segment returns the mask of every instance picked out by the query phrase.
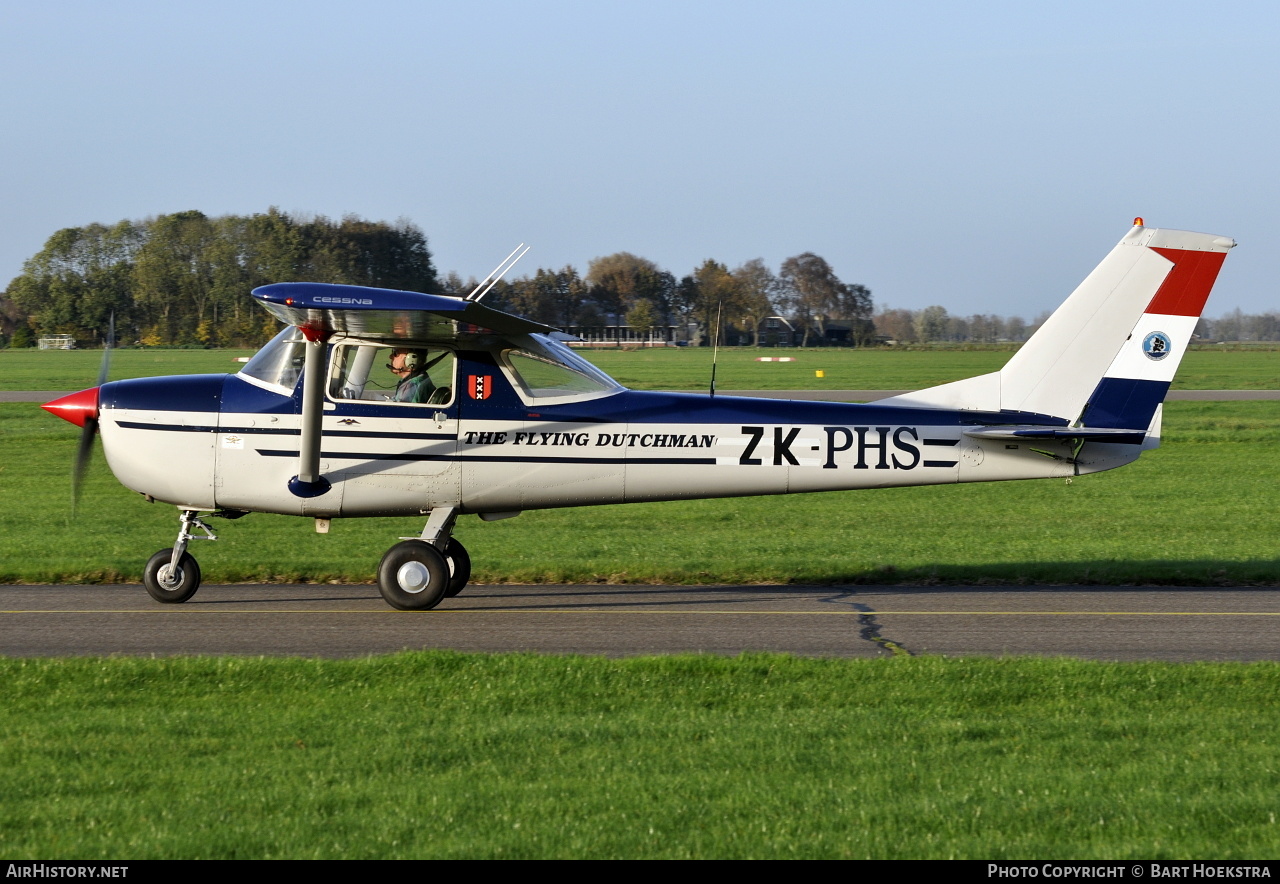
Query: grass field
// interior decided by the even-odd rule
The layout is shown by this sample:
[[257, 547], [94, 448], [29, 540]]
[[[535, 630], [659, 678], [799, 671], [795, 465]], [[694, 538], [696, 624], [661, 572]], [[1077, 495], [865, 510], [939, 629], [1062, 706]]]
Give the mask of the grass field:
[[0, 660], [4, 715], [0, 717], [0, 853], [10, 860], [70, 858], [699, 858], [1260, 859], [1278, 854], [1277, 664], [1111, 664], [1061, 660], [897, 659], [874, 661], [813, 660], [776, 656], [605, 659], [432, 652], [343, 661], [228, 659]]
[[[1046, 659], [812, 660], [775, 656], [606, 659], [432, 652], [338, 661], [287, 659], [0, 659], [0, 854], [9, 858], [751, 858], [1218, 859], [1274, 857], [1279, 849], [1277, 735], [1280, 664], [1115, 664]], [[1280, 408], [1274, 402], [1168, 403], [1163, 447], [1122, 470], [1077, 479], [540, 511], [495, 524], [459, 523], [481, 581], [1180, 583], [1206, 586], [1279, 582]], [[69, 470], [78, 430], [29, 404], [0, 405], [0, 582], [136, 580], [149, 553], [172, 543], [177, 524], [173, 507], [148, 505], [115, 483], [98, 454], [76, 521], [69, 514]], [[410, 520], [338, 520], [329, 536], [315, 535], [308, 520], [258, 515], [219, 525], [221, 541], [195, 547], [208, 580], [369, 580], [384, 548], [422, 526]], [[940, 366], [935, 353], [879, 354], [879, 382], [851, 372], [832, 383], [840, 388], [906, 388], [990, 370], [1007, 354], [978, 352], [947, 355], [995, 363]], [[1205, 354], [1202, 387], [1276, 388], [1274, 353]], [[672, 387], [700, 353], [597, 356], [636, 386]], [[40, 371], [53, 363], [8, 361], [0, 350], [0, 375], [6, 388], [81, 388], [96, 375], [97, 354], [75, 354], [89, 381]], [[129, 364], [120, 351], [112, 376], [226, 369], [223, 352], [135, 353], [169, 362]], [[764, 387], [768, 366], [737, 352], [746, 387]], [[812, 387], [812, 365], [800, 362], [774, 388]]]
[[[917, 389], [1000, 369], [1012, 354], [1008, 349], [956, 350], [823, 349], [793, 350], [736, 348], [720, 350], [716, 386], [721, 390], [829, 389]], [[581, 351], [624, 385], [639, 389], [705, 390], [709, 384], [711, 352], [703, 347], [629, 351]], [[1239, 350], [1199, 349], [1187, 353], [1174, 383], [1174, 389], [1280, 389], [1280, 348]], [[44, 351], [0, 349], [0, 390], [79, 390], [91, 385], [99, 372], [102, 351]], [[237, 357], [253, 355], [249, 350], [117, 350], [112, 353], [111, 379], [175, 374], [238, 371]], [[761, 356], [789, 356], [797, 361], [786, 363], [755, 361]], [[815, 377], [820, 369], [826, 377]]]

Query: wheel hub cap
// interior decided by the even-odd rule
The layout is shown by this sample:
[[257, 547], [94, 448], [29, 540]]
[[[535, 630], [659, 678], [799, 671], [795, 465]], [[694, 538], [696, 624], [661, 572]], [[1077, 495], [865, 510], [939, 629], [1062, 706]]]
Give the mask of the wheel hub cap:
[[401, 589], [410, 593], [418, 593], [423, 591], [427, 586], [430, 580], [429, 570], [420, 562], [407, 562], [397, 570], [397, 581]]

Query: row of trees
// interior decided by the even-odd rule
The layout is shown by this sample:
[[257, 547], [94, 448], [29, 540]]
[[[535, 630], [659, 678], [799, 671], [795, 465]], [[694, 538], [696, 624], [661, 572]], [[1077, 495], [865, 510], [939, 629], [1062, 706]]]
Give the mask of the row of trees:
[[337, 222], [323, 217], [300, 219], [272, 209], [262, 214], [210, 218], [196, 210], [113, 224], [61, 229], [28, 261], [0, 300], [0, 314], [11, 322], [16, 344], [43, 334], [71, 334], [86, 342], [101, 341], [113, 313], [121, 342], [139, 341], [148, 345], [258, 345], [278, 328], [277, 322], [245, 297], [253, 287], [272, 282], [305, 280], [433, 291], [439, 285], [424, 234], [407, 220], [391, 225], [348, 216]]
[[[532, 275], [495, 286], [485, 303], [564, 329], [582, 331], [625, 325], [638, 332], [677, 328], [695, 343], [710, 343], [717, 328], [737, 330], [748, 343], [759, 343], [763, 322], [773, 315], [791, 317], [805, 344], [825, 341], [827, 323], [834, 319], [854, 322], [857, 331], [855, 343], [868, 344], [875, 334], [870, 321], [873, 305], [866, 287], [842, 282], [824, 259], [810, 252], [787, 259], [776, 274], [759, 258], [732, 269], [715, 260], [708, 260], [680, 279], [649, 260], [623, 251], [591, 261], [584, 277], [572, 265], [558, 270], [539, 269]], [[452, 275], [445, 280], [445, 292], [465, 294], [469, 288]]]
[[[0, 297], [0, 345], [9, 334], [13, 346], [33, 345], [40, 334], [71, 334], [85, 344], [100, 342], [114, 314], [120, 342], [160, 346], [257, 346], [278, 328], [276, 321], [244, 296], [254, 287], [271, 282], [306, 280], [465, 295], [476, 286], [453, 273], [438, 279], [424, 233], [404, 219], [393, 225], [348, 216], [340, 220], [293, 217], [274, 208], [258, 215], [209, 217], [197, 211], [57, 231]], [[590, 261], [584, 276], [576, 268], [538, 269], [531, 275], [499, 283], [486, 298], [487, 304], [580, 334], [623, 325], [641, 333], [677, 330], [678, 338], [709, 344], [718, 332], [741, 343], [760, 344], [764, 327], [785, 324], [787, 342], [810, 346], [838, 339], [860, 346], [885, 339], [903, 343], [1025, 341], [1041, 322], [992, 315], [952, 316], [937, 304], [917, 311], [884, 308], [875, 315], [869, 289], [841, 281], [824, 259], [810, 251], [784, 260], [776, 274], [759, 258], [733, 268], [709, 259], [681, 279], [636, 254], [620, 252]], [[1280, 341], [1280, 312], [1249, 316], [1238, 311], [1216, 320], [1202, 320], [1196, 333], [1209, 340]]]
[[1245, 314], [1237, 307], [1234, 311], [1216, 319], [1202, 319], [1197, 328], [1197, 334], [1204, 338], [1219, 341], [1280, 341], [1280, 311], [1271, 311], [1261, 314]]
[[[953, 342], [972, 343], [1025, 342], [1050, 314], [1045, 312], [1029, 323], [1017, 316], [1006, 318], [994, 315], [976, 314], [968, 317], [950, 316], [944, 307], [934, 305], [921, 310], [883, 309], [872, 318], [879, 338], [901, 343]], [[1244, 314], [1239, 308], [1220, 318], [1200, 318], [1194, 333], [1202, 341], [1257, 342], [1280, 341], [1280, 310], [1258, 314]]]
[[1048, 315], [1044, 314], [1030, 324], [1017, 316], [1006, 318], [990, 314], [975, 314], [967, 317], [951, 316], [943, 306], [935, 305], [919, 310], [894, 309], [886, 308], [875, 314], [873, 322], [880, 338], [902, 343], [957, 342], [975, 343], [1024, 342]]
[[[257, 345], [276, 328], [275, 321], [244, 297], [253, 287], [270, 282], [309, 280], [464, 295], [476, 284], [453, 274], [438, 280], [424, 233], [406, 220], [393, 225], [348, 216], [337, 222], [324, 218], [296, 218], [273, 208], [262, 215], [209, 217], [196, 211], [60, 230], [28, 261], [0, 299], [0, 319], [20, 346], [43, 334], [71, 334], [84, 343], [100, 342], [114, 314], [120, 341], [154, 345]], [[809, 252], [785, 260], [777, 275], [758, 258], [733, 269], [711, 259], [680, 279], [647, 259], [621, 252], [591, 261], [584, 276], [571, 266], [502, 282], [487, 296], [486, 303], [562, 328], [583, 330], [626, 325], [638, 330], [680, 329], [680, 336], [708, 342], [717, 328], [735, 328], [751, 342], [758, 342], [762, 321], [779, 313], [792, 319], [805, 344], [825, 341], [830, 320], [854, 321], [854, 343], [869, 343], [873, 338], [871, 294], [865, 287], [842, 282], [823, 258]]]

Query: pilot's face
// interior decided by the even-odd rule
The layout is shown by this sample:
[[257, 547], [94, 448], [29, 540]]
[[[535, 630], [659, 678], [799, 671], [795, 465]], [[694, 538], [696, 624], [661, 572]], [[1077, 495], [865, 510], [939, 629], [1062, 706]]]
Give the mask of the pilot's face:
[[408, 351], [401, 349], [397, 349], [392, 352], [389, 363], [390, 370], [395, 374], [400, 375], [407, 374], [409, 370], [405, 365], [405, 358]]

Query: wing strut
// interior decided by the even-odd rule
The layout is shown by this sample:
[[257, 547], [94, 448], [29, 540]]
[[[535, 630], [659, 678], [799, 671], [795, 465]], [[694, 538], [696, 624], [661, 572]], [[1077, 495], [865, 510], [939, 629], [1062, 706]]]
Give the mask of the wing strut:
[[305, 355], [299, 461], [299, 473], [288, 482], [289, 491], [297, 497], [308, 498], [319, 497], [330, 490], [332, 484], [320, 475], [319, 467], [321, 447], [325, 367], [328, 333], [313, 326], [301, 325], [301, 329], [307, 340]]

